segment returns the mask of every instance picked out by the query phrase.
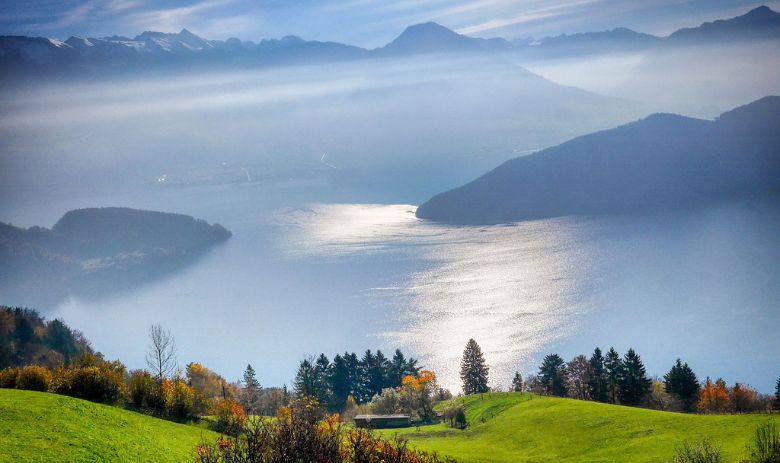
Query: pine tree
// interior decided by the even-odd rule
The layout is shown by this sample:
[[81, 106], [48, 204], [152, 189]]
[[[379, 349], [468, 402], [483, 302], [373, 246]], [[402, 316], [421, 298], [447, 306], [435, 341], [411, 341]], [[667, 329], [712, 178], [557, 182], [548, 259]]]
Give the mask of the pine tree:
[[488, 392], [488, 374], [489, 370], [480, 347], [474, 339], [469, 339], [463, 353], [460, 376], [463, 382], [463, 390], [465, 395]]
[[254, 390], [260, 389], [260, 384], [256, 377], [256, 373], [251, 364], [248, 364], [243, 375], [243, 381], [245, 389]]
[[523, 379], [520, 373], [516, 372], [512, 381], [512, 391], [517, 392], [522, 392], [524, 384], [523, 383]]
[[620, 356], [614, 348], [610, 348], [604, 361], [604, 366], [606, 381], [608, 397], [609, 402], [614, 404], [618, 403], [619, 398], [620, 386], [622, 382], [624, 373], [623, 365]]
[[331, 392], [330, 387], [330, 377], [332, 373], [332, 368], [329, 360], [326, 355], [323, 353], [316, 359], [315, 366], [316, 398], [320, 404], [326, 405], [330, 403], [331, 399], [330, 398]]
[[780, 411], [780, 379], [778, 379], [776, 385], [775, 397], [774, 404], [774, 409]]
[[259, 408], [260, 396], [260, 384], [256, 377], [255, 371], [250, 364], [248, 364], [243, 375], [243, 380], [244, 388], [240, 397], [241, 401], [248, 414], [255, 414]]
[[589, 383], [589, 393], [591, 400], [599, 402], [607, 402], [609, 398], [608, 389], [608, 382], [604, 364], [604, 358], [600, 349], [601, 348], [596, 347], [589, 361], [591, 369], [591, 375]]
[[675, 364], [664, 377], [666, 392], [680, 400], [683, 406], [684, 411], [694, 411], [696, 408], [700, 387], [697, 377], [687, 363], [683, 364], [680, 359], [677, 359]]
[[400, 349], [396, 349], [392, 359], [390, 362], [388, 374], [388, 387], [397, 387], [401, 386], [403, 377], [405, 375], [406, 367], [406, 359]]
[[316, 399], [317, 397], [317, 380], [315, 367], [311, 359], [305, 359], [300, 362], [293, 385], [295, 393], [298, 398], [310, 397]]
[[566, 378], [566, 365], [563, 359], [558, 354], [549, 354], [544, 359], [539, 369], [538, 378], [544, 390], [547, 394], [563, 397], [567, 395]]
[[331, 374], [329, 378], [329, 390], [331, 391], [329, 408], [333, 411], [338, 411], [342, 410], [345, 402], [351, 391], [351, 384], [349, 378], [349, 373], [345, 358], [338, 354], [334, 358], [332, 363]]
[[633, 406], [639, 405], [651, 390], [652, 382], [646, 375], [646, 371], [639, 355], [633, 349], [629, 349], [625, 355], [623, 361], [623, 368], [624, 374], [620, 386], [620, 400], [622, 404]]
[[348, 381], [350, 391], [348, 395], [352, 395], [356, 402], [360, 403], [360, 399], [365, 395], [363, 386], [361, 382], [362, 381], [361, 366], [360, 361], [355, 352], [349, 353], [345, 352], [344, 359], [347, 367]]

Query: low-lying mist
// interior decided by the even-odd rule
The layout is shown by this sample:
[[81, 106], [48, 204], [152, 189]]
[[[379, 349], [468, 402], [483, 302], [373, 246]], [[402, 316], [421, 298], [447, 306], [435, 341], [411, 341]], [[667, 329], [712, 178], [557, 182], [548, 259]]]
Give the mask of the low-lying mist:
[[750, 42], [730, 45], [719, 44], [657, 49], [643, 53], [588, 56], [523, 63], [528, 69], [560, 84], [570, 85], [603, 95], [608, 95], [640, 103], [652, 112], [670, 112], [695, 117], [712, 118], [728, 110], [768, 95], [780, 95], [780, 53], [776, 42]]

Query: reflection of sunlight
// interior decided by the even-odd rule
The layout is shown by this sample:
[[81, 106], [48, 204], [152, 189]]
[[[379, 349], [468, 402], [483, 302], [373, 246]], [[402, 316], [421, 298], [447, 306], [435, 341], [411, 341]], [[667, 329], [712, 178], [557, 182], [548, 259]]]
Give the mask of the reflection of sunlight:
[[376, 297], [393, 299], [390, 305], [398, 307], [399, 325], [382, 333], [391, 346], [399, 344], [413, 350], [427, 364], [435, 367], [443, 383], [454, 390], [458, 388], [458, 372], [460, 355], [467, 340], [472, 336], [480, 343], [490, 364], [492, 383], [506, 386], [515, 370], [526, 372], [533, 370], [535, 359], [531, 357], [545, 346], [562, 338], [576, 326], [578, 313], [584, 309], [574, 302], [581, 274], [588, 260], [576, 243], [578, 226], [565, 219], [523, 223], [509, 226], [471, 227], [452, 227], [428, 223], [414, 217], [415, 206], [395, 205], [325, 205], [284, 215], [293, 228], [288, 247], [293, 255], [343, 255], [357, 253], [398, 252], [418, 257], [426, 262], [425, 270], [395, 277], [402, 280], [392, 287], [375, 291]]

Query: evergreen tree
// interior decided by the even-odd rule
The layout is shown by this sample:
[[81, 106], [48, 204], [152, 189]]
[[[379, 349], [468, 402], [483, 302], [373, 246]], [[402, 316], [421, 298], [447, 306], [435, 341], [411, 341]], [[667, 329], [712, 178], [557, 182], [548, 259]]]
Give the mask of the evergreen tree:
[[318, 397], [317, 382], [317, 374], [312, 359], [305, 359], [300, 362], [293, 385], [295, 393], [298, 398], [308, 397], [316, 399]]
[[26, 318], [18, 318], [17, 321], [14, 333], [15, 338], [21, 346], [25, 346], [33, 339], [35, 335], [33, 327], [29, 320]]
[[388, 383], [388, 375], [389, 363], [381, 350], [377, 350], [370, 365], [368, 365], [367, 376], [367, 388], [369, 396], [372, 398], [376, 395], [380, 394], [382, 390]]
[[338, 411], [342, 410], [345, 402], [352, 390], [347, 363], [341, 355], [337, 354], [334, 358], [332, 363], [331, 374], [329, 378], [329, 389], [331, 393], [330, 398], [331, 399], [329, 408], [333, 411]]
[[406, 360], [400, 349], [397, 348], [390, 362], [388, 373], [388, 387], [397, 387], [401, 386], [403, 377], [406, 371]]
[[545, 393], [561, 397], [565, 397], [567, 393], [566, 382], [566, 365], [563, 359], [558, 354], [549, 354], [544, 359], [539, 369], [538, 379], [543, 388]]
[[618, 403], [620, 390], [620, 386], [623, 380], [624, 373], [623, 365], [620, 356], [614, 348], [610, 348], [604, 360], [604, 369], [605, 373], [608, 397], [609, 402], [614, 404]]
[[463, 390], [466, 395], [471, 394], [488, 392], [488, 374], [489, 370], [480, 347], [474, 339], [469, 339], [463, 353], [460, 376], [463, 382]]
[[[255, 371], [250, 364], [248, 364], [243, 375], [243, 380], [244, 388], [241, 394], [241, 401], [248, 414], [255, 414], [259, 408], [260, 396], [260, 384], [256, 377]], [[224, 381], [223, 383], [223, 389], [224, 387]]]
[[256, 390], [261, 388], [260, 384], [256, 377], [256, 373], [251, 364], [248, 364], [243, 375], [243, 379], [244, 387], [249, 390]]
[[780, 411], [780, 379], [777, 379], [774, 404], [775, 411], [776, 410]]
[[331, 392], [330, 387], [330, 377], [332, 373], [332, 368], [329, 360], [323, 352], [317, 359], [315, 363], [315, 371], [316, 391], [317, 395], [316, 398], [320, 404], [326, 405], [331, 402], [330, 395]]
[[599, 402], [607, 402], [609, 397], [607, 376], [605, 371], [604, 360], [601, 350], [597, 346], [589, 360], [591, 371], [591, 377], [588, 385], [591, 400]]
[[622, 404], [633, 406], [641, 404], [651, 389], [652, 381], [646, 375], [646, 371], [639, 355], [633, 349], [629, 349], [625, 355], [623, 361], [623, 370], [624, 372], [620, 388], [620, 400]]
[[365, 394], [362, 382], [361, 364], [359, 359], [355, 353], [345, 353], [344, 357], [347, 368], [348, 376], [348, 381], [350, 389], [350, 393], [356, 401], [360, 403], [358, 398], [362, 398]]
[[55, 319], [48, 324], [46, 331], [46, 343], [53, 349], [63, 354], [65, 364], [69, 364], [71, 360], [78, 352], [72, 332], [61, 320]]
[[512, 391], [517, 392], [522, 392], [523, 390], [523, 379], [520, 373], [516, 372], [512, 381]]
[[675, 364], [664, 377], [666, 392], [680, 400], [686, 412], [695, 411], [699, 393], [700, 385], [694, 372], [687, 363], [683, 364], [680, 359], [677, 359]]
[[372, 368], [375, 363], [375, 356], [370, 349], [369, 349], [364, 352], [363, 356], [360, 360], [359, 369], [359, 386], [355, 392], [355, 398], [358, 403], [365, 403], [370, 401], [373, 396], [373, 390], [371, 378]]

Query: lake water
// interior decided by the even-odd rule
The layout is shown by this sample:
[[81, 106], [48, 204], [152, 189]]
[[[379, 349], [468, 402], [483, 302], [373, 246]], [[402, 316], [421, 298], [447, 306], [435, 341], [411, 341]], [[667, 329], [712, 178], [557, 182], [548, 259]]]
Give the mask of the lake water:
[[776, 201], [734, 203], [665, 215], [601, 218], [563, 218], [489, 227], [449, 227], [416, 220], [413, 205], [357, 204], [361, 195], [316, 184], [293, 183], [268, 187], [256, 183], [182, 188], [156, 188], [144, 192], [100, 197], [19, 201], [0, 219], [22, 225], [52, 225], [65, 211], [78, 207], [115, 205], [186, 213], [225, 225], [235, 236], [184, 271], [133, 290], [92, 301], [72, 298], [55, 307], [41, 308], [48, 317], [61, 317], [80, 330], [109, 358], [119, 357], [132, 368], [143, 366], [148, 325], [158, 322], [174, 331], [181, 363], [199, 361], [232, 379], [238, 379], [247, 363], [253, 364], [263, 385], [289, 384], [298, 362], [303, 356], [380, 348], [389, 353], [398, 346], [436, 372], [445, 386], [457, 390], [459, 357], [468, 338], [475, 337], [485, 352], [493, 385], [507, 386], [515, 370], [534, 373], [543, 355], [554, 351], [566, 357], [614, 346], [621, 352], [632, 346], [641, 354], [651, 375], [663, 375], [678, 356], [691, 364], [699, 376], [722, 376], [729, 381], [747, 382], [768, 393], [780, 373], [780, 271], [780, 212]]

